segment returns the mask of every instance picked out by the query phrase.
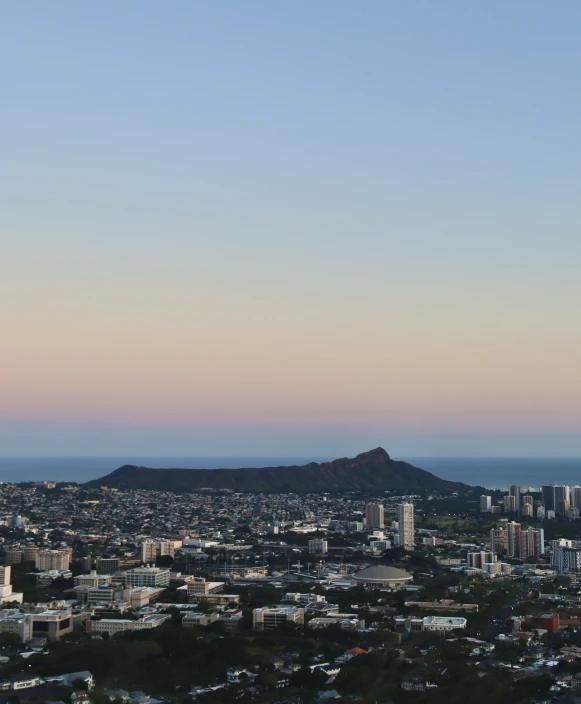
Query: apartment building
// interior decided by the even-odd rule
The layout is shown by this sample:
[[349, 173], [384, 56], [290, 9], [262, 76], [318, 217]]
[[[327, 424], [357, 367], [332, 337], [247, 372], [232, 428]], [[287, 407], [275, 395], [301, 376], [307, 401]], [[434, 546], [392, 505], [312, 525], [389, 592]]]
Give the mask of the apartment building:
[[57, 570], [68, 570], [70, 565], [71, 551], [69, 550], [39, 550], [35, 559], [35, 568], [40, 571]]
[[376, 528], [380, 529], [384, 528], [384, 507], [380, 504], [369, 504], [366, 506], [365, 521], [366, 528]]
[[414, 505], [413, 503], [403, 503], [398, 505], [399, 546], [409, 551], [414, 550], [415, 546]]

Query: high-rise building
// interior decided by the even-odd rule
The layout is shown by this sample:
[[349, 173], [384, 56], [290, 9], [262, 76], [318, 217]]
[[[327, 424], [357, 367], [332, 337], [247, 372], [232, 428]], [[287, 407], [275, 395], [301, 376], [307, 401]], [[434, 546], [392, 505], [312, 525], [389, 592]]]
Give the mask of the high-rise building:
[[554, 488], [554, 499], [555, 503], [554, 507], [553, 507], [557, 515], [564, 516], [566, 517], [570, 503], [569, 496], [569, 486], [556, 485]]
[[521, 510], [521, 515], [524, 517], [533, 517], [533, 504], [531, 503], [523, 503]]
[[509, 486], [509, 495], [515, 497], [515, 511], [520, 514], [520, 492], [521, 494], [520, 486], [514, 485]]
[[152, 540], [146, 540], [141, 543], [141, 562], [145, 564], [155, 564], [158, 552], [157, 547], [156, 541]]
[[521, 524], [516, 522], [512, 521], [507, 524], [507, 552], [509, 556], [516, 557], [520, 557], [520, 542]]
[[517, 511], [516, 497], [512, 495], [507, 495], [503, 497], [503, 505], [505, 513], [516, 513]]
[[569, 488], [570, 498], [570, 506], [578, 508], [581, 512], [581, 486], [576, 485]]
[[383, 505], [379, 504], [368, 504], [366, 507], [366, 528], [384, 528], [384, 509]]
[[414, 503], [403, 503], [398, 506], [399, 541], [399, 545], [406, 550], [414, 550], [415, 545], [414, 536], [415, 532], [414, 521]]
[[523, 505], [528, 504], [533, 505], [534, 501], [533, 500], [533, 496], [529, 494], [525, 494], [527, 495], [522, 495], [522, 503]]
[[556, 567], [559, 572], [581, 572], [581, 549], [569, 547], [559, 547], [552, 552], [551, 561], [552, 566]]
[[491, 529], [490, 534], [490, 548], [492, 552], [500, 554], [506, 553], [508, 548], [508, 539], [507, 532], [506, 528], [502, 527], [495, 528]]
[[536, 517], [540, 520], [544, 520], [546, 516], [546, 510], [544, 505], [540, 504], [537, 508], [536, 513]]
[[555, 510], [555, 485], [542, 485], [541, 488], [542, 498], [546, 511]]
[[542, 529], [536, 530], [530, 527], [526, 530], [521, 530], [520, 535], [520, 558], [525, 559], [529, 557], [533, 557], [537, 558], [544, 553], [544, 532]]
[[568, 519], [572, 521], [575, 521], [579, 519], [579, 510], [578, 508], [574, 506], [570, 506], [568, 510]]
[[492, 504], [492, 500], [491, 496], [487, 495], [481, 495], [480, 498], [480, 511], [483, 512], [490, 512], [491, 510]]

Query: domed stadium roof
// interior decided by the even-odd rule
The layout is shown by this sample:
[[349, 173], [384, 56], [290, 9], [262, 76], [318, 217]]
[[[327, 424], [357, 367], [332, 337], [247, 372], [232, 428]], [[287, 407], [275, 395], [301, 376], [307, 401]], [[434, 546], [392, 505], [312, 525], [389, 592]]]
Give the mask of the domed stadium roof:
[[411, 574], [403, 570], [394, 567], [381, 565], [375, 565], [358, 572], [353, 575], [357, 580], [373, 582], [400, 582], [409, 581], [413, 578]]

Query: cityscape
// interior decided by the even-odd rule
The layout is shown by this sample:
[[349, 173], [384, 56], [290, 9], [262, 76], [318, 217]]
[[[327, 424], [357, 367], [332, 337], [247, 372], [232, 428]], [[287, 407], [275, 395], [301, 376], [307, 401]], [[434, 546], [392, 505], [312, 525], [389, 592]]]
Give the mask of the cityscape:
[[[10, 700], [65, 700], [72, 693], [74, 701], [182, 702], [264, 701], [268, 702], [353, 701], [355, 689], [365, 702], [381, 693], [393, 701], [442, 702], [477, 677], [483, 698], [512, 696], [515, 701], [567, 700], [578, 686], [576, 659], [581, 656], [581, 529], [577, 507], [581, 488], [555, 485], [484, 492], [475, 486], [449, 492], [426, 491], [403, 495], [390, 490], [374, 496], [358, 492], [289, 494], [222, 491], [176, 492], [129, 490], [47, 481], [0, 485], [0, 528], [4, 557], [0, 573], [1, 687]], [[203, 667], [181, 667], [182, 659], [212, 651], [212, 662]], [[109, 648], [133, 663], [129, 671], [110, 666]], [[148, 642], [160, 652], [142, 661], [131, 653]], [[173, 651], [172, 664], [157, 663]]]

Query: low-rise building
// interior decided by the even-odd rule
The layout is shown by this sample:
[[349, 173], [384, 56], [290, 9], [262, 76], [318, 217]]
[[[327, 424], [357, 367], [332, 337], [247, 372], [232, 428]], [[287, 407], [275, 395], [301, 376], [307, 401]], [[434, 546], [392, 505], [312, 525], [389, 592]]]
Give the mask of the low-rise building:
[[423, 620], [423, 630], [430, 631], [448, 631], [456, 629], [462, 629], [466, 627], [467, 621], [465, 618], [459, 617], [435, 616], [426, 616]]
[[33, 637], [33, 614], [23, 613], [16, 609], [7, 609], [0, 612], [0, 633], [12, 633], [18, 636], [21, 642], [25, 643]]
[[50, 640], [57, 640], [73, 631], [73, 617], [71, 609], [49, 609], [42, 612], [33, 614], [33, 629], [34, 635], [47, 637]]
[[106, 618], [98, 620], [88, 620], [86, 623], [86, 629], [88, 633], [98, 634], [107, 633], [111, 636], [126, 631], [135, 631], [151, 629], [161, 626], [166, 621], [172, 618], [166, 614], [152, 614], [143, 617], [137, 620], [123, 619], [112, 619]]
[[299, 625], [304, 625], [304, 609], [296, 607], [284, 606], [275, 606], [271, 607], [264, 607], [253, 609], [253, 628], [257, 630], [270, 630], [275, 628], [284, 623], [293, 623]]

